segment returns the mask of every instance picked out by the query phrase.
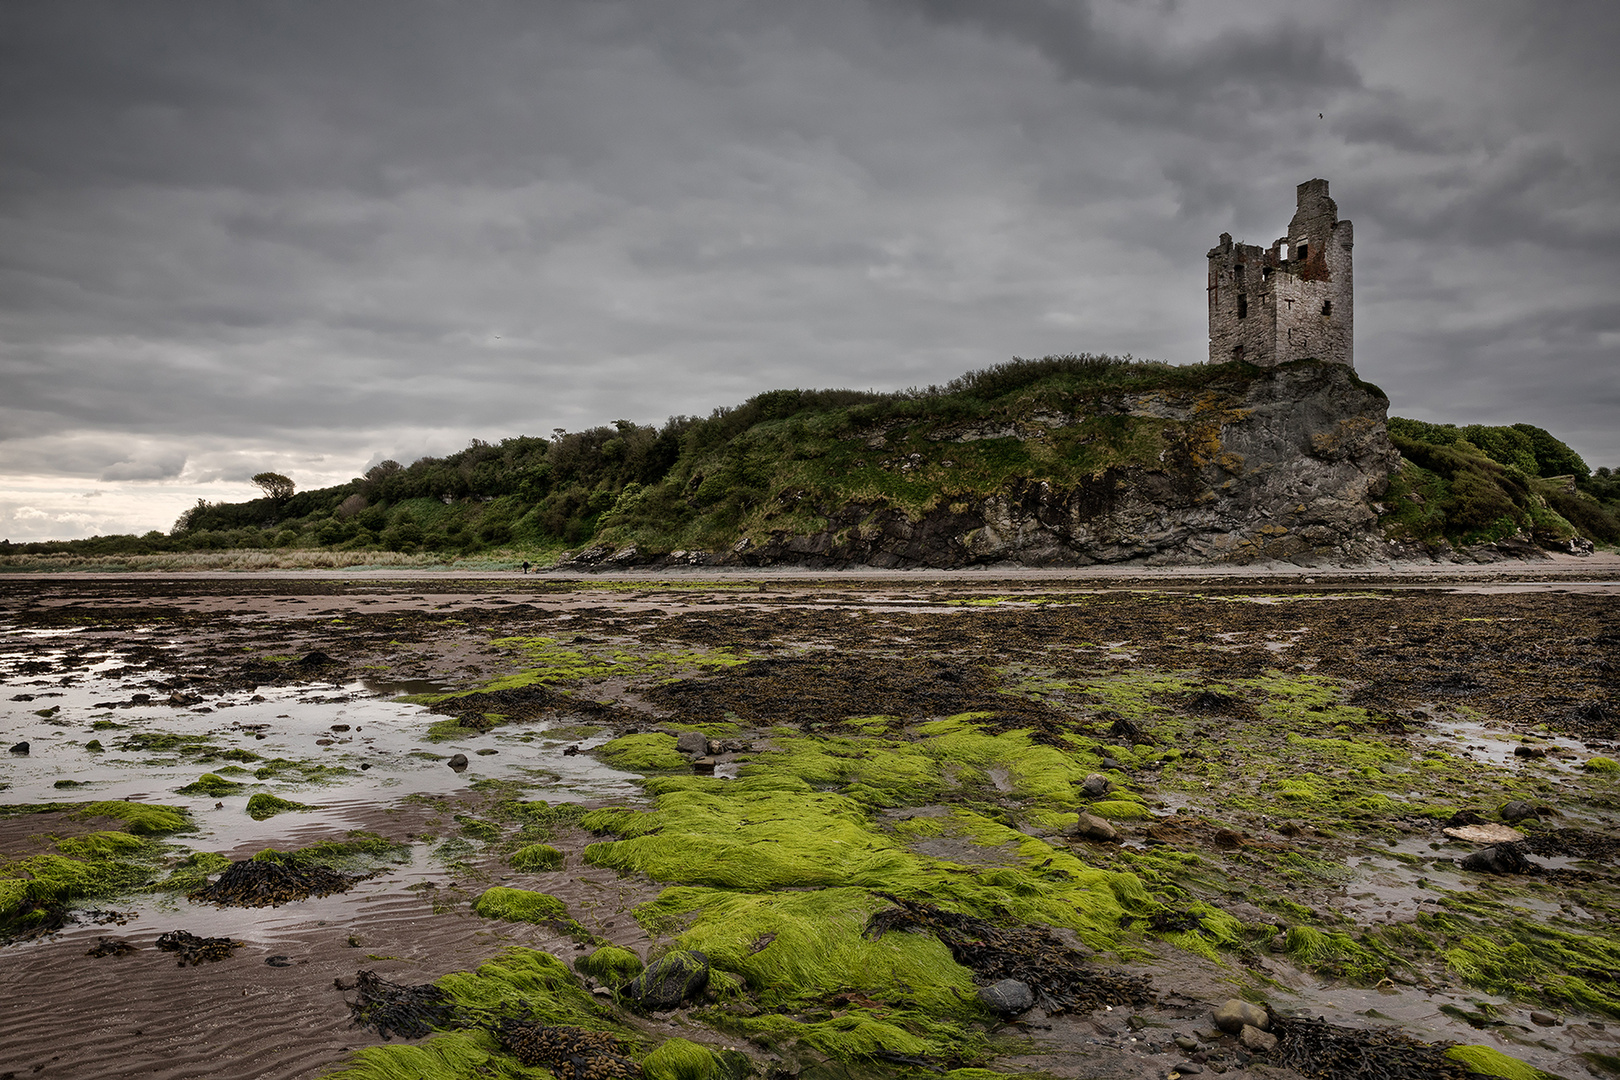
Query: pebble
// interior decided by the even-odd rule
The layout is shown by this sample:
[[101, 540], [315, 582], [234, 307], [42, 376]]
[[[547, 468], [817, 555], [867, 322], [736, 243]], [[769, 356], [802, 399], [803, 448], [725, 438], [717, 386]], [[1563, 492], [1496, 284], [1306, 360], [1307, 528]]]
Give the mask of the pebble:
[[465, 754], [457, 753], [448, 759], [447, 765], [453, 770], [459, 772], [467, 770], [469, 762]]
[[1118, 840], [1118, 832], [1111, 824], [1101, 817], [1082, 811], [1078, 816], [1075, 835], [1083, 839], [1098, 842], [1112, 842]]
[[1173, 1037], [1175, 1045], [1179, 1048], [1190, 1053], [1196, 1051], [1199, 1047], [1198, 1040], [1190, 1036], [1182, 1034], [1179, 1034]]
[[1093, 772], [1087, 775], [1082, 782], [1082, 789], [1088, 796], [1095, 797], [1108, 793], [1112, 786], [1110, 778], [1102, 774]]
[[1551, 1015], [1537, 1011], [1530, 1014], [1530, 1018], [1533, 1023], [1539, 1026], [1548, 1027], [1557, 1026], [1561, 1023], [1557, 1018]]

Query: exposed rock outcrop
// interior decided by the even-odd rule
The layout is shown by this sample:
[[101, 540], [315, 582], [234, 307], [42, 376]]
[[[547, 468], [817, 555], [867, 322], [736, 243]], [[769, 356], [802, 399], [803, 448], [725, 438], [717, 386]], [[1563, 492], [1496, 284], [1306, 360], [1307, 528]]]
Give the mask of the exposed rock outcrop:
[[[1052, 566], [1127, 563], [1154, 565], [1277, 560], [1304, 563], [1366, 559], [1383, 551], [1376, 505], [1400, 459], [1386, 432], [1387, 398], [1343, 365], [1303, 361], [1262, 372], [1236, 364], [1231, 374], [1191, 388], [1097, 392], [1063, 413], [1047, 406], [1024, 414], [935, 425], [921, 437], [940, 452], [899, 462], [898, 469], [949, 466], [951, 444], [1014, 438], [1028, 443], [1030, 460], [1039, 462], [1053, 432], [1109, 417], [1139, 450], [1066, 487], [1034, 475], [1016, 477], [991, 492], [965, 492], [946, 481], [932, 507], [918, 514], [878, 501], [816, 507], [826, 525], [813, 531], [744, 536], [724, 551], [638, 557], [643, 564], [959, 567], [990, 564]], [[571, 566], [623, 566], [610, 551], [599, 549], [576, 555]], [[878, 453], [884, 445], [884, 430], [856, 434]]]

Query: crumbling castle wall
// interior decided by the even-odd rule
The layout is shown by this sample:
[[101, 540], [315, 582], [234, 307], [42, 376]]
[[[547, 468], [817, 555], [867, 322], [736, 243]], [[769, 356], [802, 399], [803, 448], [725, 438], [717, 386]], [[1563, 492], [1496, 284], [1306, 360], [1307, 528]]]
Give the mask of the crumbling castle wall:
[[1325, 179], [1313, 179], [1297, 186], [1297, 209], [1286, 234], [1267, 248], [1234, 242], [1230, 234], [1222, 233], [1219, 245], [1208, 252], [1209, 362], [1240, 360], [1266, 367], [1307, 358], [1353, 366], [1353, 228], [1350, 221], [1339, 219]]

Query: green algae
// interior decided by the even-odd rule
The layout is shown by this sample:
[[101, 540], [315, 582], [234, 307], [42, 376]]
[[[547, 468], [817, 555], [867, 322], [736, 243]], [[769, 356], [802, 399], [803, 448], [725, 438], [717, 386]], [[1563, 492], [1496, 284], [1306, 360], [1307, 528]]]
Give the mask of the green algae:
[[155, 887], [161, 891], [187, 893], [197, 890], [207, 884], [210, 877], [227, 869], [231, 864], [231, 860], [220, 853], [194, 851], [172, 869], [169, 875]]
[[111, 800], [86, 803], [55, 802], [51, 803], [0, 805], [0, 816], [55, 812], [66, 813], [79, 820], [102, 818], [122, 822], [124, 832], [139, 836], [154, 836], [195, 830], [185, 808], [154, 804]]
[[831, 888], [808, 892], [753, 894], [678, 886], [636, 910], [636, 917], [650, 928], [684, 927], [677, 940], [679, 947], [705, 952], [713, 967], [741, 975], [750, 987], [757, 987], [760, 1003], [769, 1010], [852, 990], [874, 997], [906, 996], [931, 1013], [962, 1017], [978, 1014], [972, 996], [975, 989], [970, 972], [956, 963], [948, 948], [931, 935], [897, 933], [870, 940], [862, 933], [872, 914], [890, 905], [865, 889]]
[[660, 732], [654, 732], [621, 736], [596, 749], [595, 753], [610, 765], [624, 770], [646, 773], [687, 769], [689, 765], [687, 758], [675, 749], [676, 737]]
[[1502, 1078], [1506, 1080], [1559, 1080], [1556, 1076], [1545, 1072], [1491, 1047], [1480, 1045], [1458, 1045], [1445, 1050], [1446, 1056], [1463, 1064], [1472, 1071], [1485, 1076]]
[[367, 1047], [355, 1052], [346, 1067], [325, 1075], [330, 1080], [455, 1080], [475, 1076], [507, 1080], [551, 1080], [553, 1074], [541, 1068], [527, 1069], [502, 1052], [493, 1035], [479, 1028], [469, 1032], [450, 1032], [434, 1035], [419, 1045], [397, 1044]]
[[560, 868], [565, 860], [563, 854], [556, 848], [544, 843], [535, 843], [519, 848], [510, 855], [508, 860], [513, 869], [525, 872], [537, 872], [554, 870]]
[[526, 666], [512, 674], [491, 680], [474, 688], [444, 694], [412, 695], [398, 700], [421, 704], [436, 704], [468, 696], [534, 687], [561, 686], [611, 678], [641, 678], [661, 673], [731, 667], [746, 663], [748, 658], [726, 649], [677, 651], [661, 650], [640, 654], [621, 649], [591, 650], [573, 647], [556, 638], [544, 636], [510, 636], [492, 639], [491, 644], [512, 654]]
[[347, 1066], [327, 1075], [330, 1080], [456, 1080], [472, 1076], [519, 1080], [549, 1080], [553, 1074], [542, 1068], [525, 1068], [501, 1049], [490, 1029], [502, 1016], [609, 1032], [635, 1043], [635, 1035], [590, 997], [561, 961], [547, 953], [512, 947], [473, 970], [444, 976], [433, 984], [448, 994], [458, 1014], [481, 1026], [462, 1030], [438, 1032], [416, 1045], [396, 1044], [367, 1047], [352, 1054]]
[[441, 978], [434, 984], [446, 991], [466, 1014], [475, 1017], [520, 1016], [547, 1024], [573, 1026], [608, 1031], [623, 1037], [634, 1038], [629, 1029], [584, 989], [577, 978], [560, 959], [546, 952], [512, 946], [471, 972], [452, 973]]
[[163, 732], [138, 732], [125, 737], [119, 744], [118, 749], [128, 752], [152, 752], [182, 754], [198, 754], [217, 750], [210, 735], [191, 735]]
[[176, 790], [179, 794], [200, 795], [217, 798], [238, 793], [246, 786], [239, 782], [232, 781], [213, 773], [205, 773], [195, 781]]
[[1101, 817], [1113, 820], [1137, 820], [1152, 817], [1150, 812], [1142, 803], [1126, 800], [1105, 800], [1090, 804], [1087, 808], [1088, 811]]
[[385, 864], [404, 864], [410, 862], [410, 845], [388, 840], [376, 834], [352, 830], [345, 839], [320, 841], [291, 851], [269, 848], [260, 851], [251, 858], [257, 861], [276, 862], [295, 868], [317, 867], [352, 872], [365, 872]]
[[1583, 768], [1589, 772], [1616, 773], [1620, 771], [1620, 761], [1602, 756], [1595, 756], [1585, 762]]
[[466, 814], [455, 814], [454, 818], [463, 836], [485, 843], [490, 843], [500, 839], [502, 829], [496, 823]]
[[54, 851], [0, 863], [0, 941], [50, 927], [67, 905], [79, 901], [109, 897], [134, 891], [144, 884], [162, 851], [156, 841], [119, 830], [107, 830], [53, 841]]
[[649, 1080], [712, 1080], [721, 1070], [720, 1062], [714, 1053], [704, 1046], [677, 1037], [666, 1040], [645, 1057], [641, 1063], [644, 1075]]
[[921, 724], [910, 730], [908, 738], [888, 738], [873, 734], [809, 737], [780, 735], [773, 739], [774, 749], [748, 759], [741, 770], [742, 776], [791, 774], [814, 786], [834, 787], [872, 807], [896, 807], [940, 800], [965, 791], [981, 792], [990, 786], [993, 774], [1012, 800], [1043, 809], [1074, 810], [1079, 804], [1078, 786], [1100, 763], [1100, 757], [1077, 747], [1067, 749], [1036, 742], [1028, 731], [1017, 730], [991, 734], [976, 723], [987, 715], [969, 713]]
[[246, 807], [246, 813], [255, 820], [265, 820], [283, 812], [310, 810], [314, 808], [305, 804], [283, 799], [267, 793], [259, 792], [249, 797]]
[[343, 766], [308, 760], [301, 761], [283, 758], [263, 759], [264, 763], [253, 772], [254, 777], [261, 780], [281, 778], [290, 773], [296, 774], [301, 782], [315, 784], [330, 783], [355, 775], [356, 771]]
[[488, 889], [477, 898], [473, 905], [473, 911], [481, 917], [508, 921], [537, 923], [565, 919], [567, 915], [567, 907], [564, 902], [548, 894], [524, 889], [496, 886]]
[[864, 1011], [855, 1011], [821, 1020], [803, 1020], [779, 1014], [763, 1014], [758, 1016], [716, 1018], [716, 1022], [755, 1039], [776, 1045], [801, 1043], [834, 1060], [847, 1064], [857, 1064], [887, 1055], [900, 1055], [916, 1058], [939, 1056], [962, 1049], [941, 1038], [932, 1038], [914, 1033], [896, 1024], [881, 1020]]
[[865, 806], [841, 795], [816, 791], [794, 776], [757, 776], [736, 781], [668, 777], [647, 782], [657, 797], [654, 811], [587, 815], [584, 824], [617, 832], [624, 839], [589, 845], [584, 854], [589, 864], [646, 874], [656, 880], [741, 892], [761, 892], [790, 887], [865, 888], [952, 907], [985, 917], [1003, 915], [1075, 929], [1094, 948], [1113, 949], [1120, 947], [1119, 921], [1124, 915], [1149, 911], [1156, 906], [1132, 875], [1092, 869], [1069, 852], [969, 811], [957, 811], [958, 825], [986, 846], [1009, 845], [1016, 867], [974, 868], [910, 851], [905, 837], [888, 834], [874, 825]]
[[1318, 973], [1361, 983], [1374, 982], [1387, 976], [1388, 964], [1386, 959], [1344, 933], [1326, 933], [1311, 927], [1297, 926], [1289, 929], [1285, 939], [1285, 952], [1302, 967]]
[[641, 960], [632, 950], [612, 945], [605, 945], [577, 958], [574, 963], [576, 970], [609, 986], [620, 986], [634, 979], [645, 968]]

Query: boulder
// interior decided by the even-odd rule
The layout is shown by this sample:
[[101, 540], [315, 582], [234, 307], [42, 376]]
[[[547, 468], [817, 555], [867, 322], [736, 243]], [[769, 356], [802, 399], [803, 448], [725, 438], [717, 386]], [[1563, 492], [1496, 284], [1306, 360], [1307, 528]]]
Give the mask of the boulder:
[[457, 753], [449, 758], [447, 762], [448, 766], [453, 770], [457, 772], [465, 771], [468, 767], [469, 761], [465, 754]]
[[708, 751], [708, 738], [702, 732], [688, 731], [677, 734], [675, 747], [677, 752], [692, 757], [706, 755]]
[[704, 953], [693, 950], [682, 950], [667, 954], [652, 963], [625, 988], [625, 993], [641, 1008], [647, 1011], [666, 1011], [678, 1007], [683, 1001], [701, 994], [707, 985], [710, 970], [708, 958]]
[[1262, 1053], [1275, 1049], [1278, 1040], [1275, 1036], [1252, 1025], [1246, 1024], [1242, 1027], [1239, 1037], [1241, 1044], [1251, 1052]]
[[1074, 834], [1079, 838], [1095, 842], [1117, 842], [1119, 834], [1117, 830], [1105, 819], [1086, 812], [1080, 812]]
[[1019, 980], [1009, 978], [979, 989], [977, 996], [986, 1007], [1002, 1016], [1012, 1016], [1026, 1011], [1035, 1005], [1035, 994], [1029, 985]]
[[1215, 1011], [1212, 1019], [1217, 1027], [1228, 1034], [1240, 1035], [1244, 1026], [1254, 1027], [1263, 1032], [1269, 1028], [1270, 1022], [1269, 1014], [1265, 1008], [1239, 999], [1229, 999]]
[[1501, 819], [1505, 822], [1511, 823], [1538, 816], [1534, 805], [1522, 800], [1512, 800], [1502, 805], [1498, 812]]
[[10, 754], [27, 755], [30, 753], [30, 744], [26, 741], [22, 741], [15, 744], [10, 747]]
[[1509, 842], [1494, 845], [1476, 852], [1461, 860], [1462, 868], [1471, 871], [1498, 874], [1521, 874], [1533, 871], [1536, 867], [1523, 854], [1516, 843]]
[[1524, 839], [1523, 833], [1508, 826], [1496, 824], [1482, 824], [1442, 829], [1443, 834], [1450, 838], [1472, 843], [1496, 844], [1516, 842]]
[[1082, 782], [1082, 788], [1086, 795], [1095, 798], [1108, 793], [1112, 785], [1111, 780], [1103, 774], [1094, 772], [1087, 775]]

